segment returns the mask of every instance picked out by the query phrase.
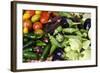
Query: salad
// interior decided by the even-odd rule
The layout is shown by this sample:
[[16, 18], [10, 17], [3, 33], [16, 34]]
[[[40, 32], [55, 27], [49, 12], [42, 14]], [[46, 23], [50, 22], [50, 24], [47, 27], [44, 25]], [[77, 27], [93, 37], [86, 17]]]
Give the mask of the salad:
[[91, 24], [91, 15], [90, 13], [86, 13], [70, 12], [64, 12], [48, 11], [30, 10], [23, 10], [23, 20], [22, 18], [23, 24], [23, 62], [33, 62], [50, 61], [68, 61], [83, 60], [87, 60], [91, 58], [91, 38], [90, 34]]

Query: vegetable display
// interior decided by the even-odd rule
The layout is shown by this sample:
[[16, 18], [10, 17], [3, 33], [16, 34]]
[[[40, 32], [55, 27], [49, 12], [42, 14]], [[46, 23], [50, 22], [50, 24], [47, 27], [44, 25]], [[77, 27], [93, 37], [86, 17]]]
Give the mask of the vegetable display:
[[88, 17], [87, 19], [86, 15], [91, 15], [90, 13], [86, 13], [72, 12], [63, 12], [49, 11], [31, 10], [23, 10], [23, 15], [22, 19], [23, 23], [23, 62], [32, 62], [49, 61], [62, 61], [79, 60], [87, 60], [91, 58], [91, 38], [90, 34], [91, 24], [91, 17]]

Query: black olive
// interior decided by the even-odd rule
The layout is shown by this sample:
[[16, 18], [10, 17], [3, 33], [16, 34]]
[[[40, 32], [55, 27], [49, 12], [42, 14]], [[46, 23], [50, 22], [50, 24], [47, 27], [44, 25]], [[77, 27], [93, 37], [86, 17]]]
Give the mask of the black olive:
[[84, 25], [84, 29], [85, 29], [89, 30], [91, 26], [91, 19], [89, 18], [85, 20]]
[[63, 50], [61, 49], [57, 49], [54, 53], [52, 61], [53, 59], [53, 61], [58, 60], [62, 60], [62, 58]]
[[69, 25], [67, 21], [67, 18], [65, 17], [61, 17], [61, 22], [59, 23], [63, 26], [61, 27], [66, 27], [64, 28], [69, 27]]

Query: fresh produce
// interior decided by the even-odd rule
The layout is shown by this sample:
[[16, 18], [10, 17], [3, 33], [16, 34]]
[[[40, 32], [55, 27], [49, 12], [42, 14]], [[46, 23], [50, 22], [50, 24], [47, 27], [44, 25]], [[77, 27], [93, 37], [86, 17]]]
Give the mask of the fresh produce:
[[41, 46], [36, 46], [35, 48], [34, 46], [33, 52], [38, 53], [36, 54], [40, 54], [44, 51], [43, 50]]
[[28, 33], [28, 28], [26, 27], [24, 27], [23, 32], [24, 34]]
[[23, 13], [23, 20], [22, 18], [23, 24], [23, 62], [29, 62], [52, 61], [65, 61], [86, 60], [91, 59], [91, 24], [91, 17], [90, 13], [86, 13], [72, 12], [65, 12], [49, 11], [31, 10], [24, 10]]
[[39, 15], [43, 12], [42, 11], [38, 10], [35, 11], [35, 12], [36, 15], [40, 14]]
[[33, 23], [37, 21], [39, 21], [40, 17], [40, 15], [36, 15], [32, 16], [31, 20]]
[[38, 29], [33, 32], [38, 35], [43, 35], [44, 34], [43, 30], [39, 29]]
[[40, 22], [44, 24], [45, 23], [47, 23], [50, 15], [48, 12], [42, 12], [40, 19]]
[[63, 49], [59, 48], [54, 52], [53, 59], [52, 58], [53, 62], [55, 60], [63, 60], [62, 56], [63, 54]]
[[32, 28], [32, 24], [30, 20], [27, 20], [23, 22], [23, 24], [24, 28], [28, 28], [28, 30], [31, 30]]
[[30, 16], [31, 16], [35, 15], [35, 11], [33, 10], [26, 10], [25, 12], [26, 14], [30, 14]]
[[51, 45], [50, 54], [51, 56], [53, 52], [59, 47], [62, 47], [60, 45], [54, 37], [49, 34], [48, 34], [50, 39]]
[[40, 22], [36, 22], [33, 24], [33, 29], [35, 30], [44, 28], [43, 27], [43, 26]]
[[46, 60], [46, 59], [48, 56], [50, 49], [50, 45], [49, 44], [45, 47], [44, 48], [43, 54], [42, 54], [40, 59], [41, 61]]
[[89, 18], [85, 20], [84, 25], [84, 29], [90, 29], [91, 25], [91, 18], [90, 20]]
[[23, 16], [23, 20], [27, 20], [32, 16], [28, 13], [25, 13]]

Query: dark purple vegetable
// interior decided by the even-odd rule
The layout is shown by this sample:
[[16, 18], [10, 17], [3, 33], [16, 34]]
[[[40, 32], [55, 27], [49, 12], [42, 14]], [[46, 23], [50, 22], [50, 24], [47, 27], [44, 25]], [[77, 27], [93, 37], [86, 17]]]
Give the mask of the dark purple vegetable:
[[61, 21], [61, 17], [57, 16], [55, 17], [53, 17], [49, 19], [49, 22], [56, 23], [54, 22], [59, 22], [60, 19]]
[[60, 21], [61, 26], [65, 28], [68, 27], [69, 27], [69, 25], [67, 21], [67, 18], [65, 17], [61, 17], [61, 23]]
[[53, 59], [52, 58], [53, 62], [55, 60], [62, 60], [62, 58], [63, 50], [59, 48], [60, 49], [58, 49], [54, 52]]
[[49, 42], [49, 38], [45, 37], [41, 40], [43, 40], [43, 42], [48, 43]]
[[43, 51], [41, 46], [36, 46], [35, 48], [34, 46], [33, 52], [38, 53], [36, 54], [41, 54]]
[[53, 18], [52, 18], [50, 22], [46, 23], [44, 27], [45, 28], [44, 31], [48, 33], [53, 34], [54, 30], [60, 25], [61, 18], [59, 17], [55, 17]]
[[85, 20], [84, 25], [84, 29], [88, 29], [86, 30], [90, 29], [91, 25], [91, 19], [89, 18]]

